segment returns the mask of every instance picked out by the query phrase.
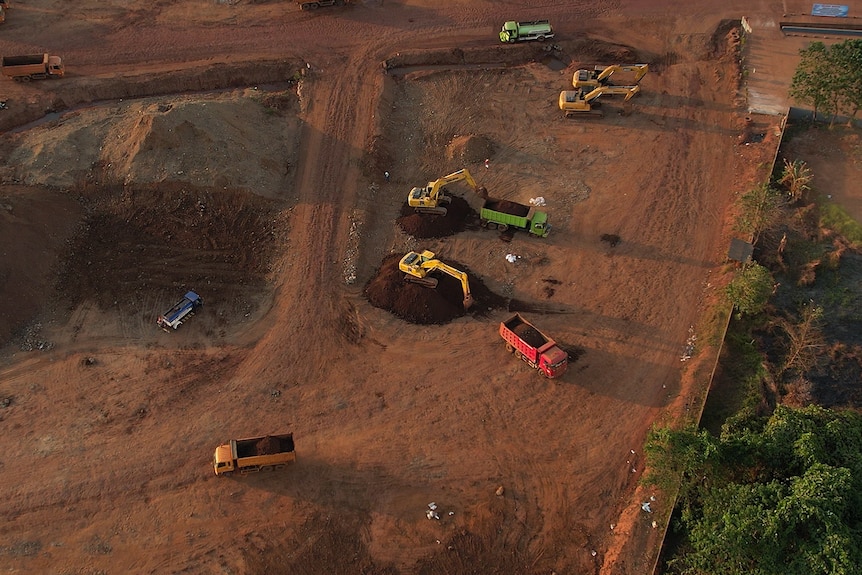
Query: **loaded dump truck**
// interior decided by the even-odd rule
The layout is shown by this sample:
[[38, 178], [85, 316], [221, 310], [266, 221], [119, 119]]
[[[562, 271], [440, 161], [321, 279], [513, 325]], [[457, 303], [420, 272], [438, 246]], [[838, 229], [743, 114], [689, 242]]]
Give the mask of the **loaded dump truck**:
[[64, 67], [61, 58], [44, 53], [43, 54], [16, 56], [5, 56], [0, 59], [0, 73], [16, 80], [27, 81], [33, 79], [58, 78], [64, 76]]
[[555, 34], [548, 20], [537, 20], [524, 22], [508, 21], [504, 24], [499, 34], [501, 42], [510, 43], [535, 40], [540, 41], [553, 38]]
[[515, 314], [514, 316], [500, 324], [499, 332], [506, 344], [506, 349], [548, 378], [556, 378], [562, 376], [568, 366], [568, 354], [558, 347], [556, 342], [541, 332], [519, 314]]
[[203, 301], [201, 297], [193, 291], [188, 291], [182, 299], [169, 310], [158, 317], [157, 324], [164, 329], [176, 329], [182, 324], [184, 319], [194, 314], [203, 305]]
[[533, 207], [510, 201], [488, 197], [484, 199], [479, 212], [481, 227], [505, 231], [509, 228], [523, 230], [540, 237], [547, 237], [551, 229], [547, 213], [537, 210]]
[[213, 465], [214, 473], [218, 476], [228, 475], [238, 470], [241, 474], [254, 472], [281, 469], [296, 459], [294, 442], [292, 433], [277, 435], [272, 435], [243, 439], [231, 440], [219, 446], [215, 450], [213, 458]]
[[300, 0], [295, 0], [300, 6], [302, 10], [313, 10], [321, 7], [336, 6], [342, 6], [346, 4], [350, 4], [353, 0], [318, 0], [314, 1]]

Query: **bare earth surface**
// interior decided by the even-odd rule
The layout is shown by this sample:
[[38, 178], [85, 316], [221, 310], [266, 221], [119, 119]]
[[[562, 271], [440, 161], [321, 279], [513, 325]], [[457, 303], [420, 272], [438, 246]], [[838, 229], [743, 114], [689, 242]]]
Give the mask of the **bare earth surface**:
[[[775, 67], [792, 71], [800, 39], [783, 40], [774, 25], [784, 12], [804, 12], [808, 4], [788, 2], [563, 2], [367, 0], [350, 7], [301, 12], [292, 2], [78, 2], [18, 0], [3, 25], [0, 54], [54, 52], [67, 62], [65, 79], [30, 83], [2, 81], [0, 123], [0, 428], [7, 439], [0, 467], [0, 561], [10, 573], [274, 573], [407, 573], [648, 573], [654, 564], [671, 502], [639, 486], [644, 435], [655, 421], [672, 422], [699, 405], [716, 352], [710, 341], [699, 342], [690, 361], [679, 361], [724, 284], [734, 198], [763, 179], [775, 153], [781, 118], [759, 113], [784, 98], [789, 75], [745, 89], [738, 65], [738, 18], [753, 18], [752, 57], [777, 53]], [[466, 166], [492, 196], [526, 204], [541, 196], [554, 228], [546, 240], [516, 232], [510, 241], [475, 227], [418, 238], [398, 222], [409, 189]], [[408, 322], [368, 298], [394, 257], [425, 248], [470, 273], [479, 304], [444, 321]], [[627, 103], [607, 98], [604, 119], [564, 119], [555, 101], [579, 67], [650, 62], [640, 96]], [[293, 431], [299, 460], [285, 471], [223, 479], [212, 476], [212, 450], [225, 439]], [[570, 370], [561, 380], [546, 380], [507, 353], [496, 328], [517, 309], [570, 353]], [[859, 214], [858, 168], [830, 172], [826, 148], [801, 141], [801, 153], [840, 201]], [[503, 20], [549, 18], [557, 29], [556, 45], [501, 46], [494, 36]], [[156, 328], [155, 318], [191, 288], [204, 297], [204, 308], [172, 334]], [[399, 303], [437, 317], [430, 294], [412, 288]], [[454, 183], [449, 191], [475, 207], [469, 188]], [[763, 140], [745, 145], [746, 115]], [[438, 505], [438, 520], [425, 516], [431, 501]], [[847, 137], [833, 145], [854, 148], [859, 140]], [[640, 505], [654, 494], [650, 515]]]

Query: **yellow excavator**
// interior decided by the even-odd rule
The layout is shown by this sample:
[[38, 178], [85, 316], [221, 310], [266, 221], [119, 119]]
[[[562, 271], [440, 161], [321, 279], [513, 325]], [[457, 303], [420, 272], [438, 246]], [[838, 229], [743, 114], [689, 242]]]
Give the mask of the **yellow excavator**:
[[411, 283], [415, 283], [424, 287], [436, 288], [438, 284], [438, 279], [429, 276], [430, 272], [439, 271], [447, 274], [461, 282], [463, 293], [463, 303], [465, 311], [473, 305], [473, 300], [470, 290], [467, 274], [448, 265], [437, 259], [435, 253], [425, 249], [420, 253], [413, 251], [406, 254], [399, 262], [399, 269], [405, 273], [404, 280]]
[[447, 184], [463, 180], [476, 192], [481, 194], [481, 189], [468, 170], [464, 168], [428, 183], [426, 187], [414, 187], [408, 195], [408, 205], [414, 208], [418, 213], [436, 215], [447, 215], [447, 209], [443, 206], [451, 202], [451, 197], [446, 195], [443, 187]]
[[628, 101], [640, 91], [640, 87], [637, 85], [630, 86], [600, 86], [586, 93], [584, 90], [568, 91], [560, 92], [559, 103], [560, 110], [564, 111], [566, 117], [571, 117], [589, 115], [603, 117], [603, 111], [596, 109], [598, 105], [597, 99], [601, 96], [607, 94], [616, 94], [625, 95], [624, 101]]
[[591, 90], [600, 86], [613, 86], [610, 82], [610, 77], [616, 72], [635, 72], [633, 84], [638, 84], [648, 71], [648, 64], [632, 64], [630, 65], [596, 66], [592, 71], [584, 69], [577, 70], [573, 77], [573, 88], [578, 89]]

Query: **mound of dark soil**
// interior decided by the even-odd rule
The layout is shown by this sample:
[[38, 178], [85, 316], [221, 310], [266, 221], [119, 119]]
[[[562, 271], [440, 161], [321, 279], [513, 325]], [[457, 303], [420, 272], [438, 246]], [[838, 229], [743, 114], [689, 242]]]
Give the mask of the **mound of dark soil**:
[[537, 329], [532, 326], [525, 324], [519, 324], [513, 331], [524, 341], [530, 345], [537, 348], [545, 344], [547, 340], [539, 333]]
[[529, 212], [529, 207], [522, 204], [512, 202], [507, 200], [497, 199], [490, 199], [486, 204], [487, 209], [523, 217], [527, 216]]
[[474, 164], [483, 162], [494, 157], [495, 147], [491, 140], [484, 136], [465, 135], [454, 137], [447, 146], [446, 150], [448, 159], [456, 160], [463, 164]]
[[71, 309], [88, 300], [103, 308], [130, 315], [149, 310], [146, 306], [154, 299], [162, 301], [166, 310], [187, 289], [200, 289], [205, 301], [218, 302], [219, 312], [227, 322], [233, 313], [247, 314], [255, 292], [265, 289], [270, 262], [286, 226], [278, 225], [286, 217], [277, 202], [242, 191], [194, 188], [185, 183], [163, 183], [117, 190], [110, 186], [88, 190], [82, 198], [89, 214], [60, 257], [57, 289]]
[[396, 221], [404, 232], [416, 238], [439, 238], [453, 235], [464, 230], [469, 222], [478, 219], [478, 215], [462, 197], [452, 195], [452, 202], [447, 206], [447, 214], [443, 216], [437, 215], [419, 214], [406, 202], [402, 205], [401, 214]]
[[257, 455], [270, 455], [279, 453], [281, 445], [279, 439], [271, 436], [266, 436], [258, 441], [255, 445], [255, 451]]
[[[384, 259], [377, 273], [368, 283], [365, 288], [365, 296], [373, 306], [387, 311], [408, 322], [418, 324], [443, 324], [466, 315], [463, 305], [463, 291], [459, 281], [444, 273], [433, 273], [439, 282], [437, 287], [433, 289], [404, 281], [404, 273], [400, 271], [398, 264], [403, 254], [393, 254]], [[471, 293], [475, 302], [469, 312], [474, 315], [480, 315], [491, 309], [506, 308], [507, 302], [505, 298], [492, 292], [474, 275], [464, 266], [452, 261], [445, 260], [447, 264], [468, 274]]]

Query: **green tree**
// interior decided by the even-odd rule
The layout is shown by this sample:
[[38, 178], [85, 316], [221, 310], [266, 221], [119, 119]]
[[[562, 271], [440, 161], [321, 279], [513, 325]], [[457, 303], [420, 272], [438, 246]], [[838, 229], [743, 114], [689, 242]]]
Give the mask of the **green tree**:
[[804, 49], [800, 50], [800, 61], [794, 74], [789, 91], [790, 96], [800, 102], [810, 105], [813, 109], [815, 117], [820, 113], [832, 115], [834, 120], [835, 114], [844, 113], [854, 118], [862, 106], [862, 40], [854, 39], [828, 46], [821, 42], [814, 42]]
[[832, 95], [837, 73], [832, 67], [829, 60], [829, 50], [823, 42], [814, 42], [800, 51], [800, 61], [792, 79], [789, 91], [791, 97], [812, 107], [816, 119], [818, 112], [833, 114], [837, 111], [830, 105], [833, 101]]
[[775, 224], [781, 217], [785, 204], [781, 191], [771, 185], [764, 183], [744, 194], [741, 199], [741, 214], [736, 224], [736, 229], [741, 232], [750, 234], [752, 238], [752, 243], [756, 243], [761, 233]]
[[840, 111], [846, 113], [852, 118], [856, 116], [862, 106], [862, 40], [853, 39], [831, 46], [829, 57], [838, 74], [836, 85], [838, 93], [838, 102]]
[[[684, 541], [681, 550], [669, 562], [670, 572], [690, 575], [735, 575], [741, 573], [760, 575], [849, 575], [858, 573], [862, 560], [862, 415], [853, 411], [836, 412], [813, 406], [798, 410], [779, 406], [769, 418], [746, 413], [730, 419], [717, 440], [694, 430], [670, 432], [655, 429], [649, 436], [664, 446], [661, 450], [646, 449], [648, 467], [680, 470], [684, 477], [703, 479], [689, 482], [690, 489], [680, 490], [681, 525]], [[706, 449], [693, 449], [699, 455], [692, 457], [692, 446], [710, 446]]]
[[750, 262], [743, 265], [741, 270], [733, 279], [726, 288], [726, 295], [740, 315], [755, 315], [764, 309], [773, 291], [774, 279], [768, 269], [754, 262]]

